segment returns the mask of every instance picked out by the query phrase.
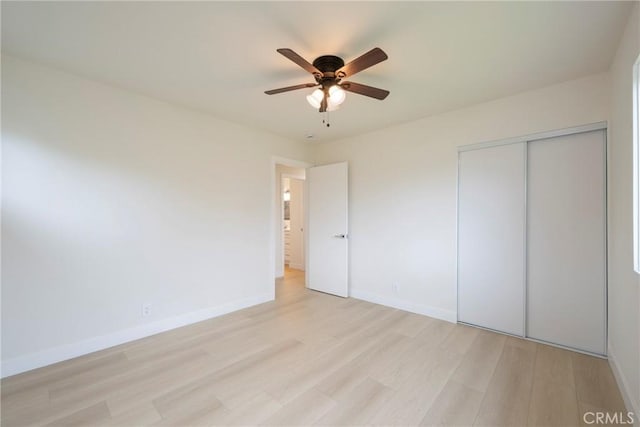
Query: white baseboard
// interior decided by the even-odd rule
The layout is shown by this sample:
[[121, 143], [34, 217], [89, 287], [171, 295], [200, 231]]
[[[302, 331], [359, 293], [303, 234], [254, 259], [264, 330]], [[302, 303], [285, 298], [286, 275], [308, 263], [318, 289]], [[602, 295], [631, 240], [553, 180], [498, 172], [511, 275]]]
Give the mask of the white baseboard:
[[628, 384], [621, 370], [616, 358], [614, 349], [609, 341], [608, 346], [608, 361], [622, 395], [627, 411], [634, 411], [635, 426], [640, 427], [640, 402], [634, 401]]
[[196, 311], [123, 330], [109, 334], [66, 345], [56, 347], [7, 360], [2, 361], [0, 378], [6, 377], [84, 355], [118, 345], [198, 322], [223, 315], [231, 312], [273, 300], [274, 296], [272, 292], [267, 293], [230, 302], [225, 304]]
[[453, 311], [443, 309], [396, 298], [391, 298], [356, 289], [350, 289], [350, 296], [356, 299], [359, 299], [374, 303], [399, 309], [406, 311], [431, 317], [450, 322], [455, 323], [457, 322], [457, 313]]

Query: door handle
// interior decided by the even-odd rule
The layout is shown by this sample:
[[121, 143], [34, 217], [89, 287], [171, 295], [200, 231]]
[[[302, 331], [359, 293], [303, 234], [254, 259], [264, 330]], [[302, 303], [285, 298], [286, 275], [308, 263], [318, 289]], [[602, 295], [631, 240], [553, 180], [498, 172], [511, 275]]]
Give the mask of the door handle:
[[338, 238], [345, 239], [347, 238], [347, 234], [337, 234], [332, 237]]

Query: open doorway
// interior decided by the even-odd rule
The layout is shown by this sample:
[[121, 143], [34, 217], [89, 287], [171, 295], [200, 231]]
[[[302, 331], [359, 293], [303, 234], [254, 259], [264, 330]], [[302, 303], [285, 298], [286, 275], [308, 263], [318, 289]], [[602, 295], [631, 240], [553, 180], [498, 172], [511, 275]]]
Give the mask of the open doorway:
[[305, 286], [305, 186], [306, 171], [305, 165], [297, 162], [282, 162], [278, 159], [275, 163], [275, 261], [276, 295], [280, 296], [284, 293], [303, 290]]
[[282, 261], [283, 275], [286, 280], [288, 276], [304, 274], [305, 267], [304, 232], [304, 189], [305, 169], [300, 169], [280, 166], [280, 171], [282, 195], [281, 199], [282, 207], [281, 225], [283, 246], [282, 249]]
[[284, 275], [287, 276], [288, 270], [305, 271], [305, 254], [304, 243], [305, 239], [304, 226], [304, 178], [297, 178], [287, 174], [283, 176], [282, 180], [283, 194], [283, 225], [284, 235], [283, 239], [284, 247]]
[[[318, 166], [274, 157], [272, 165], [272, 246], [270, 263], [274, 287], [274, 298], [281, 296], [281, 284], [295, 274], [297, 278], [295, 282], [301, 291], [309, 289], [343, 297], [349, 297], [348, 270], [349, 259], [348, 234], [348, 162], [342, 162]], [[293, 204], [296, 180], [303, 181], [299, 187], [301, 191], [299, 210], [300, 225], [298, 229], [301, 233], [300, 245], [301, 255], [296, 262], [294, 254], [290, 253], [285, 265], [285, 229], [291, 230], [296, 226], [290, 215], [297, 209]], [[283, 178], [289, 178], [289, 224], [285, 223], [285, 181], [283, 186]], [[289, 247], [296, 245], [289, 242]]]

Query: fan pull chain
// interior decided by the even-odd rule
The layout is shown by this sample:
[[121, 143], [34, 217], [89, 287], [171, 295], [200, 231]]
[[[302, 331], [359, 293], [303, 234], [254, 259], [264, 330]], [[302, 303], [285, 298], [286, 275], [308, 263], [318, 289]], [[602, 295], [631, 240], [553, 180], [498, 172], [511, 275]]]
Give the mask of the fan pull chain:
[[327, 111], [325, 111], [323, 121], [322, 119], [323, 124], [326, 124], [326, 127], [330, 127], [329, 116], [329, 112]]

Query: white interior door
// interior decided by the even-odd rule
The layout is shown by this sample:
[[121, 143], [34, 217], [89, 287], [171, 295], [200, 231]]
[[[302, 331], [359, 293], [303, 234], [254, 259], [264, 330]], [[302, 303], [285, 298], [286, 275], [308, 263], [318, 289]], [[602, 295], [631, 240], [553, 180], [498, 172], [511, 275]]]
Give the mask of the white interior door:
[[307, 232], [307, 271], [306, 280], [307, 286], [311, 289], [344, 297], [348, 297], [348, 166], [346, 162], [308, 168], [306, 180], [308, 185], [307, 198], [308, 223]]
[[537, 339], [599, 354], [606, 354], [606, 266], [605, 131], [599, 130], [530, 142], [528, 149], [527, 215], [528, 221], [528, 336]]
[[517, 335], [524, 335], [524, 287], [525, 231], [525, 166], [526, 142], [459, 152], [458, 224], [458, 321]]

